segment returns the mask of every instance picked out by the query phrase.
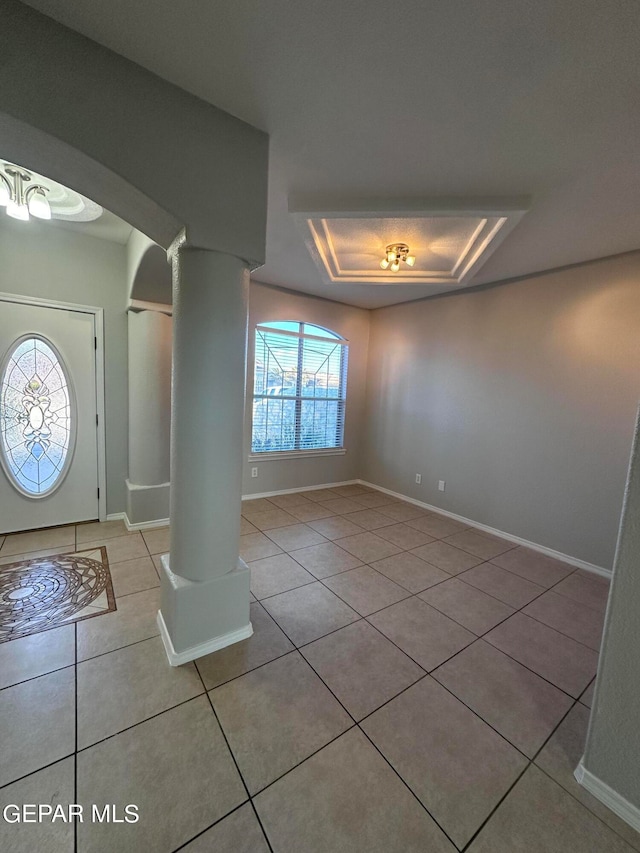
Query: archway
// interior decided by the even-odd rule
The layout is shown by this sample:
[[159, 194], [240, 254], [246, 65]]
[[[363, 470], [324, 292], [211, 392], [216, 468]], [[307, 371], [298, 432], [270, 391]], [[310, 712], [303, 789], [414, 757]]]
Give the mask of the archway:
[[[163, 559], [160, 628], [171, 664], [182, 663], [250, 635], [248, 569], [238, 558], [241, 488], [242, 426], [248, 272], [264, 261], [268, 146], [266, 135], [13, 0], [4, 6], [0, 74], [0, 135], [4, 156], [73, 188], [120, 216], [168, 252], [173, 266], [174, 298], [173, 394], [171, 440], [172, 480], [172, 549]], [[209, 371], [206, 365], [225, 363], [225, 371]]]

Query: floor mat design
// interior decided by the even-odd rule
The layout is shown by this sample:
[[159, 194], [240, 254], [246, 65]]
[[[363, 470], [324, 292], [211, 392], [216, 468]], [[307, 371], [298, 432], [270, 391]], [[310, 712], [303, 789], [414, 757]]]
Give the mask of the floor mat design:
[[0, 643], [26, 636], [56, 627], [116, 610], [115, 600], [105, 546], [100, 548], [28, 560], [0, 566]]

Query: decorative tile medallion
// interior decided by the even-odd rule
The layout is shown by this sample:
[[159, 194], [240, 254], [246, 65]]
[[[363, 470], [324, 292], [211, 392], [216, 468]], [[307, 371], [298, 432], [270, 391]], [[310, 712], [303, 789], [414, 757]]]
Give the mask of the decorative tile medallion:
[[115, 600], [105, 546], [95, 549], [33, 559], [0, 566], [0, 643], [116, 610]]

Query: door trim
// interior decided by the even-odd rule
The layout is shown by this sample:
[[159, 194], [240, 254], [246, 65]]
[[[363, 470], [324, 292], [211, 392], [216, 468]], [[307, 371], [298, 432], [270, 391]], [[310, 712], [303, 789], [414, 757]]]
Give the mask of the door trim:
[[93, 315], [94, 334], [96, 343], [95, 359], [96, 412], [98, 417], [97, 434], [97, 455], [98, 459], [97, 472], [98, 503], [99, 521], [106, 521], [106, 501], [107, 497], [106, 488], [106, 454], [104, 364], [104, 308], [91, 306], [0, 292], [0, 301], [36, 306], [88, 314]]

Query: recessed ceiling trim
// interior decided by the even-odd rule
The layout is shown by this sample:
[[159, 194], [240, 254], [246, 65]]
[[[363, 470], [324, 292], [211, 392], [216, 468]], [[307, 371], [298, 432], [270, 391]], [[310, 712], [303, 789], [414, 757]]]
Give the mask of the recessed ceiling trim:
[[486, 218], [482, 218], [478, 226], [472, 235], [467, 245], [452, 269], [452, 275], [456, 275], [457, 271], [468, 255], [487, 222]]
[[[310, 206], [304, 210], [296, 208], [290, 200], [290, 211], [301, 230], [307, 247], [324, 278], [331, 283], [365, 283], [374, 285], [411, 284], [450, 284], [455, 286], [466, 285], [520, 220], [528, 208], [528, 199], [521, 198], [493, 200], [491, 205], [480, 199], [450, 200], [438, 199], [419, 208], [415, 202], [403, 204], [396, 201], [378, 205], [376, 209], [365, 209], [359, 204], [348, 210], [342, 205], [333, 204], [324, 209]], [[381, 269], [379, 260], [387, 243], [408, 242], [417, 259], [414, 267], [404, 267], [400, 273]]]

